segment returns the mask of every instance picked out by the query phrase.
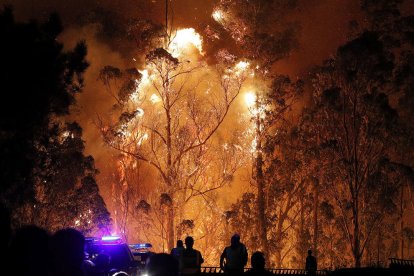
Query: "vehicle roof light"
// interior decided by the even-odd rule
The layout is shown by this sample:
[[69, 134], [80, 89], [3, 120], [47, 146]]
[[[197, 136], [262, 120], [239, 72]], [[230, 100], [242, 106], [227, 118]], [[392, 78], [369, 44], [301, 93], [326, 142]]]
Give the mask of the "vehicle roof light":
[[85, 242], [96, 242], [100, 240], [99, 238], [95, 237], [85, 237]]
[[153, 246], [149, 243], [142, 243], [140, 244], [130, 244], [129, 247], [135, 249], [151, 248]]
[[102, 241], [119, 241], [122, 239], [118, 236], [103, 236], [102, 239]]

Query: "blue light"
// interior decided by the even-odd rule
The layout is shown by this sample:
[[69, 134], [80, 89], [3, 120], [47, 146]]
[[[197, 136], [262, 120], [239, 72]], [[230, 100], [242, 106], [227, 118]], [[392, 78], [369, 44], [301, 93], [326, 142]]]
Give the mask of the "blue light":
[[121, 240], [121, 238], [117, 236], [103, 236], [102, 239], [102, 241], [117, 241]]
[[135, 249], [141, 249], [152, 248], [152, 245], [149, 243], [143, 243], [139, 244], [129, 244], [129, 247]]
[[100, 241], [100, 239], [96, 237], [85, 237], [85, 242], [96, 242]]

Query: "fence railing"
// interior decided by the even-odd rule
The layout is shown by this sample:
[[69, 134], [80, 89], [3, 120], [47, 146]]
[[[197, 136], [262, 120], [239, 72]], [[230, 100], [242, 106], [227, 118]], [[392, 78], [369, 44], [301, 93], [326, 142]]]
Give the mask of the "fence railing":
[[[303, 269], [268, 269], [272, 274], [279, 275], [307, 275], [307, 271]], [[329, 273], [329, 271], [323, 270], [317, 270], [315, 274], [312, 275], [328, 275]]]
[[[307, 274], [306, 270], [300, 269], [283, 269], [269, 268], [267, 270], [276, 275], [307, 275]], [[224, 271], [219, 267], [201, 267], [201, 273], [204, 274], [224, 274]], [[315, 275], [328, 275], [330, 271], [324, 270], [317, 270]], [[252, 268], [245, 268], [245, 271], [247, 271], [251, 269]]]
[[[377, 268], [382, 269], [386, 272], [390, 272], [392, 276], [394, 274], [391, 273], [394, 269], [400, 271], [414, 271], [414, 260], [401, 259], [395, 258], [389, 258], [389, 268]], [[266, 269], [272, 273], [272, 274], [277, 275], [308, 275], [305, 269], [289, 269], [279, 268], [281, 269], [273, 268]], [[224, 274], [224, 271], [219, 267], [207, 266], [201, 268], [201, 274]], [[326, 275], [335, 274], [335, 271], [323, 270], [317, 270], [315, 275], [325, 276]], [[252, 268], [246, 268], [243, 270], [247, 271]]]
[[395, 267], [410, 267], [414, 268], [414, 260], [399, 259], [395, 258], [390, 258], [390, 268]]

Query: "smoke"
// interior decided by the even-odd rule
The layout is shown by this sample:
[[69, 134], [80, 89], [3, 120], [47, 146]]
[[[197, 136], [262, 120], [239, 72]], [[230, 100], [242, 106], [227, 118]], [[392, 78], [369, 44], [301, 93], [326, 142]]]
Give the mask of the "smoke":
[[97, 120], [101, 117], [106, 117], [108, 113], [115, 101], [106, 93], [103, 85], [98, 79], [100, 71], [103, 67], [109, 64], [121, 68], [125, 67], [126, 61], [122, 54], [114, 50], [107, 44], [98, 38], [101, 27], [99, 24], [92, 24], [80, 27], [72, 27], [66, 28], [64, 32], [59, 38], [64, 44], [66, 49], [70, 49], [74, 47], [78, 41], [82, 40], [86, 41], [88, 49], [87, 59], [90, 65], [85, 74], [85, 85], [82, 93], [78, 95], [76, 105], [72, 107], [68, 120], [74, 120], [80, 123], [83, 130], [83, 138], [85, 142], [85, 154], [94, 156], [95, 164], [100, 172], [97, 177], [97, 181], [102, 195], [108, 207], [111, 207], [111, 192], [110, 188], [104, 180], [116, 167], [114, 163], [114, 156], [117, 153], [110, 150], [104, 143], [101, 137], [99, 130], [96, 125]]
[[346, 41], [349, 33], [349, 22], [355, 20], [362, 21], [363, 15], [360, 9], [358, 1], [324, 0], [319, 1], [309, 1], [313, 4], [300, 5], [291, 18], [300, 22], [301, 30], [299, 37], [299, 47], [293, 51], [289, 57], [279, 62], [274, 66], [274, 70], [282, 74], [286, 74], [292, 77], [306, 78], [309, 70], [312, 67], [319, 64], [325, 59], [329, 58], [329, 56], [335, 54], [337, 47]]
[[[98, 79], [100, 70], [108, 64], [122, 69], [140, 65], [133, 62], [132, 58], [144, 55], [135, 49], [133, 43], [126, 38], [126, 28], [129, 18], [151, 19], [158, 23], [163, 23], [165, 19], [164, 1], [158, 0], [131, 0], [123, 1], [101, 0], [75, 0], [71, 1], [63, 0], [16, 0], [11, 3], [14, 7], [17, 20], [26, 20], [30, 18], [45, 19], [50, 12], [56, 11], [61, 15], [65, 30], [59, 39], [63, 42], [67, 49], [73, 48], [79, 40], [85, 40], [88, 47], [88, 53], [87, 58], [90, 64], [85, 76], [85, 86], [83, 91], [77, 98], [77, 104], [72, 110], [72, 114], [69, 119], [78, 121], [83, 129], [83, 136], [86, 143], [86, 154], [90, 154], [95, 158], [97, 167], [101, 172], [97, 179], [106, 203], [110, 201], [110, 187], [104, 187], [101, 180], [116, 167], [110, 165], [116, 152], [112, 151], [104, 145], [99, 131], [94, 122], [100, 116], [106, 116], [114, 103], [113, 99], [106, 93], [102, 83]], [[355, 19], [362, 20], [358, 1], [328, 0], [298, 0], [296, 10], [289, 16], [291, 21], [298, 21], [301, 27], [299, 35], [299, 47], [291, 52], [290, 56], [278, 62], [273, 68], [274, 73], [289, 75], [292, 79], [301, 78], [306, 79], [310, 68], [335, 53], [337, 47], [347, 39], [348, 21]], [[181, 28], [192, 27], [201, 34], [207, 26], [215, 24], [211, 15], [216, 1], [174, 0], [173, 5], [173, 27]], [[236, 102], [218, 135], [226, 136], [225, 130], [239, 122], [240, 115], [244, 110], [243, 98], [239, 97]], [[230, 38], [223, 37], [218, 43], [209, 43], [202, 46], [206, 53], [205, 59], [210, 62], [211, 55], [224, 46], [234, 47]], [[234, 184], [224, 193], [231, 194], [231, 198], [222, 199], [224, 205], [229, 205], [248, 188]], [[243, 183], [244, 172], [240, 172], [238, 181]], [[11, 2], [0, 0], [0, 6]]]

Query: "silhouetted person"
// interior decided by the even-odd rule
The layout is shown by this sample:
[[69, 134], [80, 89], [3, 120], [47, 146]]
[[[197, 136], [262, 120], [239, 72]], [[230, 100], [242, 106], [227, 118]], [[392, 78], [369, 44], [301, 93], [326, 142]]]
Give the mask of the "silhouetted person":
[[183, 252], [185, 248], [184, 247], [183, 242], [182, 240], [178, 240], [176, 244], [176, 247], [172, 249], [170, 254], [174, 256], [177, 260], [178, 259], [181, 257], [182, 253]]
[[149, 260], [146, 265], [146, 271], [148, 275], [153, 276], [179, 276], [179, 270], [178, 261], [171, 255], [164, 253], [158, 253], [160, 254], [155, 254], [150, 257]]
[[225, 248], [220, 258], [220, 266], [224, 271], [227, 275], [239, 275], [243, 274], [245, 265], [247, 264], [248, 256], [247, 250], [244, 244], [240, 242], [240, 237], [238, 234], [234, 234], [231, 239], [231, 245]]
[[317, 266], [317, 262], [316, 257], [315, 258], [312, 254], [312, 250], [308, 250], [308, 255], [306, 259], [306, 261], [305, 270], [306, 270], [308, 275], [316, 275]]
[[256, 251], [256, 252], [252, 254], [251, 261], [251, 270], [247, 271], [245, 274], [245, 275], [252, 276], [272, 276], [273, 274], [269, 271], [265, 269], [265, 258], [263, 253], [259, 251]]
[[36, 226], [24, 226], [16, 231], [15, 235], [11, 243], [10, 250], [10, 263], [11, 267], [10, 271], [14, 275], [50, 275], [50, 265], [49, 242], [50, 237], [47, 231]]
[[75, 276], [84, 275], [83, 266], [82, 266], [85, 254], [84, 251], [85, 240], [83, 235], [78, 231], [74, 229], [69, 228], [57, 231], [52, 237], [51, 242], [51, 248], [53, 267], [53, 275], [70, 276]]
[[180, 269], [181, 269], [181, 262], [182, 254], [185, 249], [183, 245], [183, 241], [182, 240], [178, 240], [176, 246], [176, 247], [171, 250], [171, 255], [178, 261]]
[[182, 254], [181, 271], [180, 271], [182, 275], [192, 275], [197, 274], [201, 272], [201, 265], [204, 261], [201, 254], [198, 250], [193, 249], [194, 241], [194, 240], [191, 236], [187, 236], [189, 237], [186, 237], [185, 242], [186, 247]]

